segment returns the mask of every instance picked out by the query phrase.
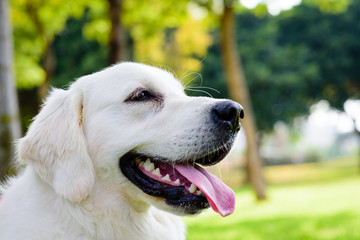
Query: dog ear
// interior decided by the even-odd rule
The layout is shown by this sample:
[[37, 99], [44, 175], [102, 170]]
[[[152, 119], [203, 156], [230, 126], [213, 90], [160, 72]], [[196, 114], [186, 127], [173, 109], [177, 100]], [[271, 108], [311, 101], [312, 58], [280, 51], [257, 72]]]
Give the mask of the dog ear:
[[92, 189], [95, 177], [92, 162], [88, 154], [82, 127], [83, 105], [83, 96], [80, 90], [58, 90], [53, 90], [47, 99], [40, 112], [35, 118], [28, 131], [25, 137], [20, 140], [18, 147], [18, 152], [20, 161], [30, 164], [40, 176], [40, 177], [54, 188], [55, 192], [72, 201], [80, 201], [86, 197]]

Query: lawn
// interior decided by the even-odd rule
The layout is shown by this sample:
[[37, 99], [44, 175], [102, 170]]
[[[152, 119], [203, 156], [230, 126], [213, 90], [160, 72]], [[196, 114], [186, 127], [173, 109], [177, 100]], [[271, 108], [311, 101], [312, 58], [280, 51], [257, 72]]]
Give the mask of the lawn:
[[[360, 239], [360, 177], [355, 167], [351, 168], [341, 160], [328, 165], [320, 164], [312, 164], [304, 166], [287, 166], [285, 172], [289, 171], [300, 177], [295, 178], [290, 173], [288, 183], [284, 177], [281, 182], [275, 177], [274, 183], [269, 185], [267, 190], [268, 198], [265, 202], [256, 202], [251, 189], [244, 187], [236, 191], [237, 202], [235, 212], [230, 216], [223, 218], [209, 210], [197, 217], [188, 217], [184, 218], [188, 228], [187, 240], [215, 239], [226, 240], [262, 240], [266, 239], [273, 240], [297, 240], [337, 239], [345, 240]], [[272, 176], [284, 175], [284, 166], [265, 169], [268, 177]]]

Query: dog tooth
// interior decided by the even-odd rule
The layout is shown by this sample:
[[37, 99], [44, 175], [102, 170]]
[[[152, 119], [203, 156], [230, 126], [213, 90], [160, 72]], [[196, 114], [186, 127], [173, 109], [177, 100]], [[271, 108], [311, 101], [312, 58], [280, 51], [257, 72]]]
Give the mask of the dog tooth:
[[201, 194], [202, 196], [202, 191], [201, 190], [197, 190], [196, 193], [196, 195], [200, 196]]
[[166, 174], [163, 178], [162, 176], [162, 180], [167, 181], [169, 181], [170, 183], [171, 180], [169, 176], [169, 174]]
[[178, 179], [175, 181], [173, 182], [177, 185], [180, 185], [180, 180]]
[[155, 165], [152, 163], [151, 162], [149, 171], [153, 171], [155, 169]]
[[148, 158], [144, 164], [144, 166], [145, 170], [149, 171], [153, 171], [155, 168], [154, 164], [150, 161], [150, 158]]
[[143, 167], [144, 167], [144, 161], [142, 161], [142, 160], [138, 158], [135, 160], [138, 165], [138, 166]]
[[145, 170], [150, 171], [150, 164], [148, 164], [145, 162], [143, 167], [144, 167]]
[[156, 169], [152, 171], [152, 174], [159, 177], [163, 177], [162, 176], [160, 172], [160, 170], [161, 169], [157, 168]]
[[193, 184], [191, 184], [189, 188], [188, 187], [188, 191], [191, 193], [194, 193], [197, 189], [197, 187]]

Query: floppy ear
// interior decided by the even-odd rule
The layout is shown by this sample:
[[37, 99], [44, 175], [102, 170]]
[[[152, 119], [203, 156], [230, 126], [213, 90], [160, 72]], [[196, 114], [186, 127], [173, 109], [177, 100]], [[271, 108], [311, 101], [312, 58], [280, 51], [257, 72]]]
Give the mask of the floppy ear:
[[82, 127], [83, 96], [80, 90], [63, 90], [55, 89], [47, 99], [40, 112], [35, 118], [26, 135], [19, 143], [18, 150], [20, 160], [33, 166], [42, 179], [52, 186], [57, 193], [72, 201], [80, 201], [86, 197], [92, 189], [94, 181], [94, 171], [91, 159], [88, 154]]

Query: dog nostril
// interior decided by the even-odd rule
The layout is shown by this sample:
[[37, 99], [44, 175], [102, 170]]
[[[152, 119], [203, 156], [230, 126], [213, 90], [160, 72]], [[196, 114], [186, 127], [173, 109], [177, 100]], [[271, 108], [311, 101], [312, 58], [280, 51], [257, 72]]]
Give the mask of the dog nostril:
[[240, 118], [240, 119], [244, 119], [245, 114], [243, 109], [241, 109], [239, 114]]
[[214, 106], [212, 111], [213, 113], [213, 117], [216, 122], [222, 124], [224, 124], [230, 127], [234, 132], [239, 130], [240, 125], [239, 120], [244, 118], [244, 111], [242, 107], [238, 104], [232, 101], [226, 101], [218, 103]]
[[236, 116], [236, 110], [232, 108], [230, 109], [215, 109], [215, 112], [219, 119], [230, 122], [233, 121], [233, 120]]

